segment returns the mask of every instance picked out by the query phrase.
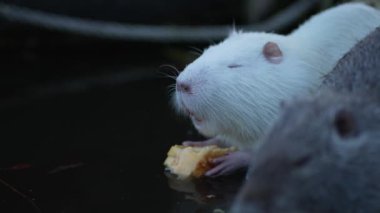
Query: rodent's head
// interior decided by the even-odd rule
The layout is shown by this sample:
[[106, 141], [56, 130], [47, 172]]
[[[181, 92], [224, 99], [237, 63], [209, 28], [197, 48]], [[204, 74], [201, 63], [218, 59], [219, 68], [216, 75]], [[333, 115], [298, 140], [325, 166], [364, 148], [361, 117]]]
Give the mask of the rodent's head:
[[[281, 99], [294, 95], [297, 85], [296, 81], [302, 77], [294, 77], [291, 69], [286, 68], [292, 62], [289, 62], [290, 52], [286, 45], [285, 37], [280, 35], [264, 33], [235, 33], [219, 44], [212, 46], [205, 50], [201, 56], [186, 67], [182, 73], [177, 77], [176, 86], [175, 104], [178, 110], [189, 115], [197, 129], [206, 136], [213, 136], [220, 135], [228, 137], [232, 135], [240, 139], [257, 139], [258, 135], [262, 133], [277, 114], [277, 109]], [[303, 92], [308, 89], [302, 88]]]
[[234, 205], [234, 213], [250, 212], [255, 213], [293, 212], [297, 213], [304, 212], [359, 212], [352, 209], [359, 208], [367, 209], [378, 203], [380, 184], [378, 180], [380, 176], [378, 169], [380, 165], [380, 160], [378, 156], [380, 152], [380, 106], [375, 103], [358, 98], [342, 96], [331, 93], [322, 93], [314, 99], [296, 101], [285, 107], [282, 113], [268, 134], [264, 137], [262, 145], [258, 148], [251, 165], [247, 177], [247, 181], [241, 190]]

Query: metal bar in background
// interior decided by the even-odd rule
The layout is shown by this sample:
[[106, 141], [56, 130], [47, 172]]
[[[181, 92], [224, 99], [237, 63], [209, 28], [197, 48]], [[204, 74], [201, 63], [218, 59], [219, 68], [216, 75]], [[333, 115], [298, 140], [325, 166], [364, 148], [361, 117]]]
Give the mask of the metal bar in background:
[[[167, 26], [128, 24], [116, 22], [97, 21], [80, 18], [75, 18], [63, 15], [59, 15], [12, 5], [3, 3], [0, 3], [0, 15], [9, 20], [61, 31], [108, 39], [127, 40], [134, 40], [156, 42], [208, 42], [211, 40], [220, 40], [227, 36], [233, 28], [232, 23], [230, 27], [226, 25], [218, 26]], [[298, 0], [287, 8], [270, 18], [260, 23], [249, 25], [237, 26], [236, 28], [246, 31], [277, 31], [292, 25], [301, 17], [313, 8], [319, 1], [317, 0]]]

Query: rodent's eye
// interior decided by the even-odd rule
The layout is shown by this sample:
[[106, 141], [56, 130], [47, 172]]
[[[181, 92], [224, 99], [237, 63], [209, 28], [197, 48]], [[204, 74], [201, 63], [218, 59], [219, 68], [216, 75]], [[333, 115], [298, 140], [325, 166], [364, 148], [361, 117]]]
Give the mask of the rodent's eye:
[[351, 112], [344, 110], [340, 110], [335, 116], [334, 124], [337, 132], [342, 138], [354, 137], [358, 135], [359, 133], [359, 129], [357, 125], [356, 119], [354, 117]]
[[231, 64], [227, 66], [229, 67], [227, 68], [232, 68], [230, 69], [242, 67], [242, 65], [238, 64]]
[[308, 163], [312, 159], [311, 156], [305, 156], [303, 157], [302, 157], [293, 162], [293, 166], [297, 167], [301, 167]]

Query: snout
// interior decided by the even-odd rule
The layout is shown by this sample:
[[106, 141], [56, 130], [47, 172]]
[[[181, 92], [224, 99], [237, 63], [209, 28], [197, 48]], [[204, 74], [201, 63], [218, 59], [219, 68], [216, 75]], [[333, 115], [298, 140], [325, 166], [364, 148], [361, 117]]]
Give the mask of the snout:
[[192, 86], [190, 82], [189, 81], [177, 79], [176, 82], [176, 91], [179, 92], [187, 94], [191, 94], [192, 92]]

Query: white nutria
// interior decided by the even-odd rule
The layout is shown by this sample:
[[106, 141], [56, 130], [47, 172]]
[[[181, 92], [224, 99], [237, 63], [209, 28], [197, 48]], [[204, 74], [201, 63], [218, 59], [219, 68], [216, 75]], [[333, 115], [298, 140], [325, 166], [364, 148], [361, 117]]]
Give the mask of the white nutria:
[[176, 108], [190, 117], [197, 130], [206, 137], [214, 138], [244, 149], [251, 148], [269, 127], [278, 114], [280, 101], [296, 96], [309, 96], [320, 84], [323, 76], [333, 69], [339, 59], [359, 41], [380, 25], [380, 11], [361, 3], [347, 3], [327, 10], [316, 15], [288, 35], [259, 32], [232, 32], [230, 36], [220, 43], [207, 48], [200, 57], [186, 67], [176, 79], [176, 92], [174, 98]]

